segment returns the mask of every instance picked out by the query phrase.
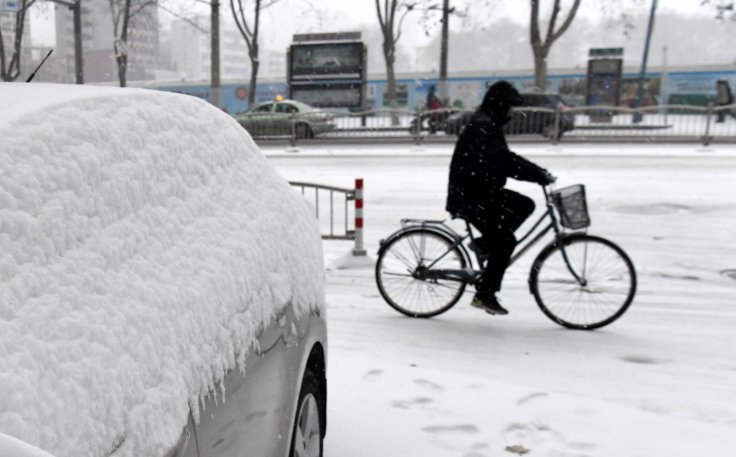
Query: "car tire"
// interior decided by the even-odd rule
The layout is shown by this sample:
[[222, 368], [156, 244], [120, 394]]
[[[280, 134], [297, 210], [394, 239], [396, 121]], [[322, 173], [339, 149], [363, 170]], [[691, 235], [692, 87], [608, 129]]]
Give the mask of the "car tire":
[[[552, 139], [554, 136], [554, 124], [550, 124], [546, 126], [545, 126], [542, 133], [543, 136]], [[554, 138], [556, 140], [558, 140], [563, 136], [564, 130], [562, 125], [560, 125], [560, 126], [557, 133], [557, 138]]]
[[309, 125], [301, 123], [300, 124], [296, 124], [295, 129], [295, 134], [297, 139], [310, 139], [314, 137], [312, 130]]
[[325, 403], [321, 397], [322, 395], [318, 378], [311, 369], [307, 368], [303, 377], [292, 434], [291, 447], [289, 455], [293, 457], [322, 457], [323, 453], [324, 425], [323, 419], [326, 412], [322, 410]]

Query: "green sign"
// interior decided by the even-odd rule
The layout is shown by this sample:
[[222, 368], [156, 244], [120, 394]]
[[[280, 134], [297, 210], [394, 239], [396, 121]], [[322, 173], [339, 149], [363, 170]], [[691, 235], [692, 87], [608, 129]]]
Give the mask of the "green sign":
[[623, 48], [591, 48], [589, 51], [589, 57], [619, 57], [623, 55]]

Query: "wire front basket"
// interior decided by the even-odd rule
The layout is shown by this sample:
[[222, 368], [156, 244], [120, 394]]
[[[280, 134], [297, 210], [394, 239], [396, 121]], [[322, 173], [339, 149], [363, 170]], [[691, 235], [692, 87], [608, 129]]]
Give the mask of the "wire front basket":
[[551, 199], [559, 214], [561, 225], [564, 227], [575, 230], [585, 228], [590, 225], [590, 218], [588, 212], [585, 193], [585, 187], [581, 183], [552, 191], [550, 194]]

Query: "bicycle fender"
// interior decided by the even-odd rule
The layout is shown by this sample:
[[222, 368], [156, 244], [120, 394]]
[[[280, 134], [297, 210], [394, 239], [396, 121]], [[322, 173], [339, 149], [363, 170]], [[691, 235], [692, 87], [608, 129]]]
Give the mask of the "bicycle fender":
[[[396, 238], [408, 232], [417, 231], [428, 231], [445, 237], [454, 242], [462, 238], [459, 235], [449, 230], [444, 229], [439, 226], [433, 225], [411, 225], [400, 229], [391, 234], [388, 238], [380, 240], [377, 255], [381, 255], [385, 249], [386, 246]], [[458, 247], [467, 261], [469, 261], [469, 256], [464, 246], [461, 243]]]

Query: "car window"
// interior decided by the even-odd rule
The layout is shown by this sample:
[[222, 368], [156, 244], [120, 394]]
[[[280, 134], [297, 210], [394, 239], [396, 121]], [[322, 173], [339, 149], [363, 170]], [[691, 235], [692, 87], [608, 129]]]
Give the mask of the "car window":
[[523, 96], [524, 100], [524, 105], [531, 106], [540, 106], [544, 105], [544, 103], [543, 98], [538, 95], [533, 94], [531, 95], [525, 95]]
[[253, 112], [262, 113], [267, 112], [271, 112], [272, 110], [273, 105], [271, 103], [267, 103], [259, 106], [254, 109]]
[[277, 103], [275, 107], [275, 111], [281, 113], [298, 113], [298, 111], [297, 107], [291, 104], [287, 103]]

